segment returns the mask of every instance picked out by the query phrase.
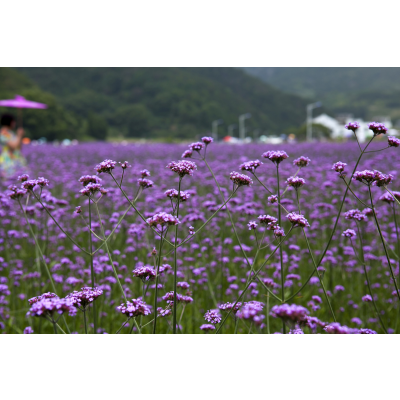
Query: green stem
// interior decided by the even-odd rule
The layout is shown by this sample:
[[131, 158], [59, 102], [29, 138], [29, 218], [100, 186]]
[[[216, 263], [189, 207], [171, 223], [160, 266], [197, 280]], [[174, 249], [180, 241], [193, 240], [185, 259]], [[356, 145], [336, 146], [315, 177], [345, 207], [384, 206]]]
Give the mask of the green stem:
[[[89, 229], [90, 227], [89, 236], [89, 243], [90, 259], [91, 277], [91, 281], [92, 287], [94, 290], [95, 286], [95, 282], [94, 267], [93, 263], [92, 244], [92, 236], [91, 232], [92, 228], [91, 207], [91, 200], [89, 197]], [[97, 331], [97, 317], [96, 306], [96, 302], [93, 302], [93, 316], [94, 332], [96, 335]]]
[[157, 318], [158, 313], [157, 309], [158, 293], [159, 271], [161, 260], [161, 255], [163, 243], [163, 235], [161, 235], [160, 242], [159, 250], [158, 259], [156, 270], [155, 294], [154, 303], [154, 317], [153, 330], [153, 334], [157, 333], [156, 332]]
[[387, 249], [385, 241], [383, 237], [379, 223], [376, 215], [375, 208], [373, 202], [371, 188], [372, 187], [368, 186], [369, 193], [371, 205], [371, 209], [372, 208], [375, 221], [381, 240], [384, 250], [387, 259], [390, 272], [391, 275], [396, 289], [396, 293], [400, 303], [400, 294], [394, 273], [392, 267], [389, 255]]
[[[176, 224], [175, 227], [174, 250], [175, 248], [174, 255], [174, 293], [173, 316], [173, 334], [176, 334], [177, 314], [177, 252], [178, 230], [178, 225], [180, 224]], [[179, 212], [181, 185], [182, 178], [180, 176], [178, 186], [178, 194], [176, 212], [176, 217], [179, 218]]]

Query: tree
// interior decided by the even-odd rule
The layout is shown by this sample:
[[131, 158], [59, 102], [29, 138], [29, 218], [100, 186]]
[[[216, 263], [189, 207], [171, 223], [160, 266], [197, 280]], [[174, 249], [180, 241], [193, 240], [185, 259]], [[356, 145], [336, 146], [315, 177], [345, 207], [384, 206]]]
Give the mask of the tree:
[[88, 116], [87, 121], [87, 134], [92, 137], [99, 140], [105, 140], [107, 136], [108, 130], [108, 124], [105, 118], [99, 115], [92, 113], [91, 112]]

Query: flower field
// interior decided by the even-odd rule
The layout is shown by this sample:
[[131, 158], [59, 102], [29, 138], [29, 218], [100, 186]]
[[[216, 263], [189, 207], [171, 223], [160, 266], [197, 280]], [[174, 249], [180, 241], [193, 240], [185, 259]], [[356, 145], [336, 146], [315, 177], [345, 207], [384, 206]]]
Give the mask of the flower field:
[[106, 333], [110, 334], [171, 333], [183, 334], [366, 333], [400, 333], [399, 255], [400, 249], [398, 218], [400, 198], [398, 140], [377, 134], [369, 143], [323, 143], [271, 146], [256, 144], [232, 146], [215, 143], [207, 138], [190, 146], [166, 144], [115, 145], [94, 143], [69, 147], [39, 146], [24, 149], [29, 167], [28, 176], [21, 175], [2, 183], [0, 198], [0, 333]]

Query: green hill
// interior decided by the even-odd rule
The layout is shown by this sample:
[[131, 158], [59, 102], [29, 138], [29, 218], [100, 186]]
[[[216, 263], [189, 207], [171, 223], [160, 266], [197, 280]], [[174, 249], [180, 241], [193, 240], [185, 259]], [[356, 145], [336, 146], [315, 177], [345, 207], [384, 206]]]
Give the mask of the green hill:
[[[31, 80], [21, 73], [11, 68], [0, 68], [0, 99], [14, 98], [15, 95], [18, 94], [35, 101], [42, 102], [48, 105], [48, 110], [23, 110], [23, 123], [28, 136], [34, 139], [45, 137], [51, 140], [58, 139], [82, 137], [85, 133], [82, 127], [83, 123], [76, 115], [65, 110], [51, 93], [46, 92], [41, 89]], [[8, 108], [0, 107], [0, 113], [9, 112], [17, 116], [17, 110], [13, 108]]]
[[248, 124], [251, 129], [257, 128], [274, 133], [279, 133], [291, 127], [299, 126], [304, 122], [306, 101], [298, 96], [285, 93], [235, 68], [17, 68], [42, 89], [53, 94], [57, 100], [67, 111], [88, 122], [87, 133], [93, 135], [100, 130], [109, 128], [109, 136], [145, 137], [150, 138], [190, 138], [210, 130], [212, 120], [223, 119], [226, 127], [221, 127], [221, 134], [227, 134], [226, 125], [238, 123], [238, 115], [249, 112], [253, 115]]
[[311, 101], [321, 100], [325, 106], [333, 112], [340, 113], [353, 113], [355, 117], [372, 118], [382, 115], [388, 115], [395, 119], [400, 119], [400, 68], [355, 68], [351, 67], [337, 68], [298, 68], [250, 67], [243, 69], [252, 76], [258, 77], [267, 83], [285, 92], [296, 94]]

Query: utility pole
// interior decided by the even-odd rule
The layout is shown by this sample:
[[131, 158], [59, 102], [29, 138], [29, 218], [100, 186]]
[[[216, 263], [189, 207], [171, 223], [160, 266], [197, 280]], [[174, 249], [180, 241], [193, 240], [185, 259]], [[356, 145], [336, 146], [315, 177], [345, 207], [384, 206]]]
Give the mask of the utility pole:
[[218, 126], [223, 124], [223, 120], [221, 119], [219, 119], [212, 122], [212, 136], [215, 141], [219, 140], [218, 139]]
[[246, 134], [245, 127], [245, 120], [251, 118], [251, 114], [250, 113], [246, 113], [239, 116], [239, 136], [242, 141], [245, 139], [245, 132]]
[[307, 105], [306, 109], [307, 115], [307, 122], [306, 120], [307, 128], [307, 141], [312, 141], [312, 113], [313, 109], [320, 107], [321, 107], [322, 103], [320, 102], [315, 102], [317, 103], [312, 103]]

